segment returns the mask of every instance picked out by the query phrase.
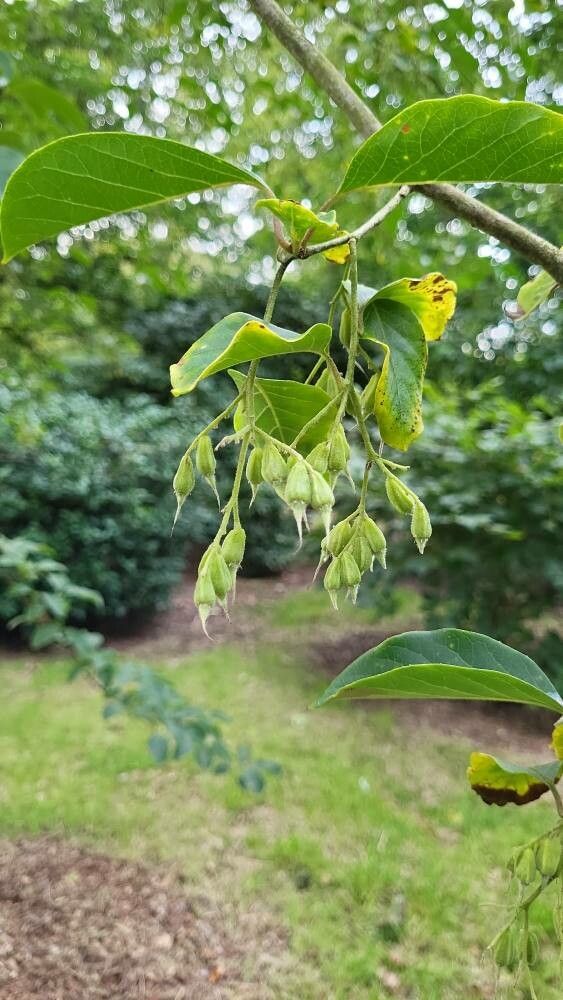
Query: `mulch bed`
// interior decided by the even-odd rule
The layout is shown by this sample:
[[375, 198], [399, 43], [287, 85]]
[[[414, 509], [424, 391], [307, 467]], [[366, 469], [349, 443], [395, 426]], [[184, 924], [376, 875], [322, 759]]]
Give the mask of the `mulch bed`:
[[[265, 984], [260, 982], [260, 958], [266, 961], [287, 945], [274, 925], [257, 926], [254, 918], [234, 931], [225, 929], [222, 914], [207, 900], [192, 902], [173, 873], [90, 852], [70, 842], [53, 837], [42, 837], [32, 840], [0, 841], [0, 1000], [180, 1000], [219, 1000], [237, 998], [264, 1000], [272, 995]], [[250, 951], [254, 972], [250, 979], [244, 975], [244, 955]]]

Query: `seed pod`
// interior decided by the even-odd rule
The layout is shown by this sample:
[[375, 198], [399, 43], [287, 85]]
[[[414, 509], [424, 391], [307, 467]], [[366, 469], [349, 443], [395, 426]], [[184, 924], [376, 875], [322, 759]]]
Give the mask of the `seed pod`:
[[246, 534], [242, 527], [235, 527], [228, 532], [223, 541], [221, 547], [222, 554], [226, 564], [229, 569], [238, 569], [243, 560], [245, 548]]
[[515, 874], [519, 881], [525, 885], [531, 884], [536, 877], [537, 871], [534, 850], [530, 847], [526, 847], [522, 852], [515, 866]]
[[221, 601], [224, 601], [232, 587], [233, 582], [231, 573], [228, 567], [221, 550], [217, 547], [213, 547], [212, 551], [205, 566], [204, 575], [208, 575], [210, 579], [217, 598]]
[[206, 627], [206, 622], [209, 615], [216, 602], [216, 597], [214, 588], [209, 575], [207, 572], [200, 572], [198, 576], [194, 593], [194, 602], [198, 610], [203, 630], [207, 637], [210, 638]]
[[519, 956], [517, 942], [517, 936], [513, 927], [509, 927], [503, 933], [497, 942], [494, 951], [494, 958], [496, 963], [499, 967], [511, 970], [516, 966]]
[[194, 488], [195, 482], [195, 475], [191, 458], [187, 450], [181, 459], [173, 481], [173, 489], [177, 503], [177, 507], [172, 528], [173, 530], [181, 511], [183, 504]]
[[322, 474], [327, 473], [328, 463], [328, 442], [320, 442], [307, 456], [307, 461], [310, 466], [318, 472]]
[[529, 932], [527, 937], [526, 954], [527, 964], [531, 969], [537, 965], [539, 958], [539, 943], [537, 935], [533, 932]]
[[335, 501], [333, 491], [321, 473], [314, 470], [310, 473], [311, 500], [310, 505], [315, 510], [322, 510], [325, 508], [332, 509]]
[[375, 522], [365, 513], [358, 528], [365, 538], [372, 552], [385, 570], [386, 567], [386, 540], [384, 534]]
[[370, 547], [366, 539], [363, 535], [356, 533], [351, 543], [349, 550], [362, 574], [368, 570], [372, 570], [374, 556]]
[[328, 592], [334, 608], [338, 609], [337, 601], [338, 593], [343, 587], [341, 557], [336, 557], [330, 563], [325, 574], [324, 581], [324, 587]]
[[328, 459], [328, 471], [337, 473], [343, 471], [346, 467], [350, 454], [350, 448], [345, 435], [342, 425], [339, 425], [329, 444]]
[[426, 545], [432, 533], [432, 528], [430, 518], [427, 510], [424, 504], [418, 498], [415, 499], [412, 511], [411, 528], [411, 533], [415, 541], [420, 554], [423, 554]]
[[414, 502], [414, 497], [410, 490], [398, 479], [394, 476], [388, 475], [385, 483], [387, 496], [392, 506], [400, 513], [404, 515], [411, 513]]
[[251, 504], [254, 502], [259, 485], [263, 482], [262, 467], [262, 461], [263, 453], [261, 448], [254, 448], [249, 456], [246, 467], [246, 477], [251, 487], [252, 495]]
[[331, 555], [335, 556], [339, 555], [350, 541], [353, 534], [352, 528], [349, 521], [341, 521], [334, 526], [329, 533], [325, 541], [324, 545], [326, 549]]
[[537, 845], [535, 855], [536, 864], [539, 871], [542, 875], [550, 877], [556, 874], [559, 868], [561, 857], [561, 845], [558, 839], [554, 837], [546, 837]]
[[220, 501], [216, 485], [215, 476], [216, 461], [212, 443], [209, 436], [205, 435], [199, 440], [196, 451], [196, 467], [198, 471], [210, 485], [217, 499], [219, 505]]
[[269, 441], [264, 449], [262, 457], [261, 470], [264, 481], [275, 487], [281, 488], [287, 479], [288, 473], [286, 464], [282, 456], [276, 446]]
[[339, 338], [343, 346], [348, 349], [350, 345], [351, 333], [351, 315], [350, 310], [346, 308], [343, 311], [341, 317], [339, 331]]

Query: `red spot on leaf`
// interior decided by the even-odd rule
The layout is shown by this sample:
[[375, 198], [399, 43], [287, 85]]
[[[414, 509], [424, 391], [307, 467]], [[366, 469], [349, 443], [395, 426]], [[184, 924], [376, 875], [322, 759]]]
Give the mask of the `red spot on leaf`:
[[401, 132], [405, 134], [409, 133], [411, 130], [411, 129], [410, 125], [406, 124], [404, 124], [401, 128]]

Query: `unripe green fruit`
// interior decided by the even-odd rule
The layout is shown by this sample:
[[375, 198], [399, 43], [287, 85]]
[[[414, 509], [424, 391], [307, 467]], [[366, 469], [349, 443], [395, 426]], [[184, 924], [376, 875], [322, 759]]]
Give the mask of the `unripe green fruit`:
[[353, 539], [349, 550], [355, 561], [361, 573], [371, 569], [374, 557], [371, 549], [364, 535], [356, 534]]
[[358, 528], [366, 540], [372, 552], [384, 569], [386, 567], [386, 540], [384, 534], [375, 522], [366, 514], [364, 514]]
[[536, 877], [537, 871], [534, 850], [530, 847], [526, 847], [522, 852], [515, 866], [515, 875], [524, 885], [528, 885], [532, 883]]
[[281, 487], [287, 479], [288, 471], [284, 460], [276, 446], [269, 442], [263, 450], [262, 461], [262, 476], [265, 481], [275, 487]]
[[411, 533], [415, 541], [420, 554], [422, 554], [428, 541], [432, 534], [432, 528], [430, 518], [427, 510], [424, 504], [420, 500], [415, 499], [412, 511], [411, 528]]
[[307, 467], [303, 461], [297, 461], [293, 468], [289, 471], [284, 492], [285, 498], [289, 506], [296, 504], [310, 505], [312, 498], [312, 490], [310, 473]]
[[327, 591], [332, 592], [339, 591], [343, 587], [341, 558], [337, 557], [331, 561], [325, 574], [324, 581], [324, 586]]
[[254, 501], [258, 487], [263, 482], [262, 463], [263, 453], [261, 448], [254, 448], [249, 456], [246, 467], [246, 477], [252, 489], [252, 502]]
[[196, 466], [198, 471], [203, 477], [208, 478], [214, 475], [216, 467], [216, 461], [212, 443], [210, 437], [205, 435], [198, 442], [196, 453]]
[[494, 951], [494, 959], [498, 966], [510, 970], [514, 968], [517, 963], [519, 958], [516, 933], [513, 927], [509, 927], [503, 932], [496, 945]]
[[344, 470], [350, 455], [350, 449], [342, 425], [339, 425], [330, 442], [328, 454], [328, 470], [331, 472], [340, 472]]
[[311, 494], [310, 504], [313, 509], [318, 511], [326, 509], [331, 510], [335, 501], [333, 492], [330, 486], [319, 472], [314, 470], [309, 473]]
[[392, 506], [400, 513], [404, 515], [410, 514], [412, 510], [414, 502], [414, 497], [410, 490], [399, 480], [395, 477], [388, 475], [385, 483], [387, 496]]
[[350, 541], [352, 537], [353, 531], [348, 521], [341, 521], [332, 528], [327, 537], [324, 546], [329, 553], [334, 556], [339, 555]]
[[361, 572], [354, 558], [350, 552], [346, 549], [340, 557], [341, 563], [341, 572], [342, 582], [344, 586], [352, 590], [359, 586], [361, 579]]
[[545, 876], [551, 877], [558, 871], [561, 858], [561, 845], [558, 839], [554, 837], [548, 837], [539, 842], [536, 848], [535, 858], [537, 867], [540, 873]]
[[221, 549], [224, 560], [229, 569], [236, 569], [241, 565], [244, 555], [246, 539], [246, 533], [242, 527], [236, 527], [229, 531], [222, 542]]
[[320, 442], [307, 456], [307, 461], [311, 467], [321, 474], [326, 473], [328, 466], [328, 446], [327, 442]]
[[233, 582], [231, 573], [223, 556], [222, 551], [218, 548], [214, 548], [210, 555], [205, 567], [204, 577], [208, 575], [210, 579], [217, 598], [221, 601], [225, 599], [232, 587]]
[[208, 573], [204, 571], [199, 573], [194, 593], [194, 603], [198, 609], [199, 615], [203, 630], [208, 637], [206, 622], [209, 615], [216, 602], [216, 597], [214, 588]]
[[177, 503], [177, 508], [173, 524], [173, 528], [176, 523], [183, 505], [186, 499], [193, 490], [195, 483], [195, 475], [192, 461], [188, 452], [186, 452], [181, 459], [177, 470], [173, 480], [173, 489]]

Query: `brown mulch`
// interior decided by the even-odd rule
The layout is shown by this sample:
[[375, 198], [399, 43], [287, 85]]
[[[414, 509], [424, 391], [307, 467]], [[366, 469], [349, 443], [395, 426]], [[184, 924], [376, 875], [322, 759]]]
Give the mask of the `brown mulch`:
[[[226, 928], [224, 915], [205, 898], [191, 899], [173, 873], [90, 852], [71, 842], [53, 837], [41, 837], [35, 840], [0, 841], [0, 999], [5, 1000], [227, 1000], [265, 1000], [272, 995], [260, 976], [287, 946], [284, 936], [265, 914], [250, 913]], [[244, 976], [244, 956], [252, 953], [253, 975]]]

